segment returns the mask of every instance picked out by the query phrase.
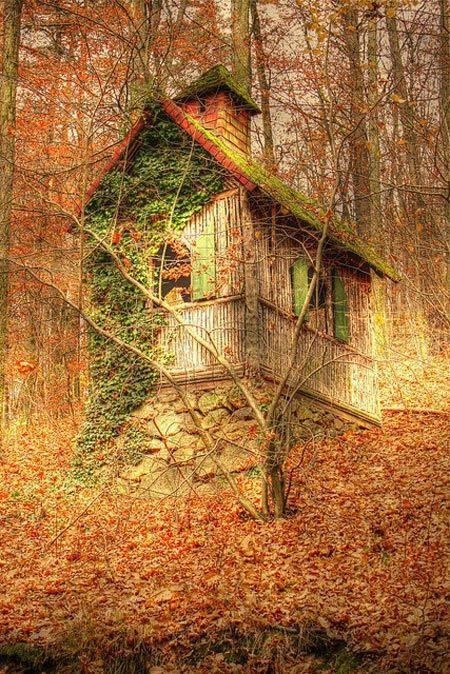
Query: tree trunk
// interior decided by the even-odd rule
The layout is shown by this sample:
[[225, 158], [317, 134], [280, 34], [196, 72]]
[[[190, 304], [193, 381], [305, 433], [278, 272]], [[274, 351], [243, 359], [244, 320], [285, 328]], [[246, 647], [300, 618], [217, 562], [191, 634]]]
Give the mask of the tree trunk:
[[[176, 12], [175, 18], [174, 19], [169, 11], [168, 14], [168, 20], [171, 49], [166, 54], [164, 61], [164, 69], [160, 71], [158, 84], [161, 90], [165, 91], [167, 87], [167, 81], [173, 74], [173, 63], [174, 63], [180, 38], [183, 34], [184, 21], [187, 9], [189, 4], [189, 0], [180, 0]], [[166, 7], [166, 11], [168, 11], [167, 6]]]
[[251, 91], [251, 57], [250, 34], [250, 0], [232, 0], [231, 9], [232, 67], [233, 74], [242, 86], [249, 92]]
[[[369, 16], [368, 25], [367, 48], [367, 100], [369, 109], [367, 125], [369, 162], [370, 208], [370, 229], [372, 237], [385, 253], [389, 254], [389, 239], [383, 235], [382, 224], [381, 177], [380, 156], [379, 116], [378, 65], [378, 18], [377, 11], [375, 8], [373, 15]], [[373, 314], [375, 346], [375, 353], [377, 357], [384, 357], [389, 342], [387, 329], [386, 302], [386, 282], [372, 273], [372, 293], [374, 316]]]
[[265, 162], [269, 168], [275, 168], [275, 161], [273, 131], [270, 106], [270, 87], [266, 72], [266, 60], [264, 52], [264, 47], [258, 10], [258, 0], [251, 0], [251, 9], [256, 61], [256, 68], [260, 93], [263, 131], [263, 140], [264, 144], [263, 149], [264, 158]]
[[128, 0], [133, 12], [134, 23], [133, 27], [135, 32], [134, 39], [135, 45], [133, 53], [130, 81], [130, 106], [133, 113], [139, 115], [146, 102], [149, 87], [160, 81], [162, 65], [159, 58], [155, 52], [154, 46], [161, 20], [162, 6], [162, 0]]
[[380, 152], [379, 121], [378, 102], [379, 98], [378, 85], [378, 40], [377, 17], [369, 18], [368, 33], [367, 57], [368, 73], [368, 85], [367, 94], [369, 109], [369, 114], [367, 126], [368, 137], [369, 161], [370, 206], [371, 228], [375, 235], [377, 240], [379, 239], [382, 213], [381, 190]]
[[4, 0], [3, 7], [3, 19], [4, 31], [2, 55], [2, 69], [0, 85], [0, 382], [1, 430], [7, 424], [7, 396], [6, 365], [8, 346], [8, 305], [9, 271], [8, 259], [10, 243], [10, 230], [12, 207], [15, 148], [16, 97], [18, 73], [18, 61], [20, 38], [22, 0]]
[[[420, 147], [415, 127], [415, 114], [414, 105], [409, 94], [407, 84], [407, 75], [402, 58], [396, 15], [391, 11], [386, 13], [386, 22], [392, 70], [392, 77], [394, 88], [393, 100], [398, 112], [398, 116], [402, 133], [405, 153], [405, 161], [399, 160], [399, 167], [405, 166], [404, 180], [406, 191], [400, 176], [396, 176], [396, 182], [401, 184], [398, 189], [399, 200], [403, 207], [406, 225], [402, 243], [407, 254], [405, 258], [406, 267], [410, 266], [410, 284], [403, 289], [404, 298], [403, 303], [411, 303], [415, 308], [415, 316], [410, 318], [411, 325], [409, 329], [415, 337], [417, 353], [423, 358], [427, 351], [427, 339], [425, 327], [425, 314], [424, 298], [428, 290], [430, 276], [430, 266], [426, 259], [430, 248], [424, 237], [424, 222], [432, 220], [432, 213], [421, 192], [421, 177], [419, 153]], [[425, 294], [416, 291], [421, 289]]]
[[424, 199], [420, 191], [420, 175], [418, 153], [418, 142], [414, 124], [414, 107], [410, 99], [406, 82], [406, 73], [402, 59], [397, 26], [396, 16], [387, 15], [386, 20], [395, 93], [395, 100], [399, 110], [399, 116], [405, 145], [409, 187], [411, 191], [410, 203], [413, 210], [412, 216], [417, 220], [420, 215], [420, 208], [427, 208]]
[[153, 54], [153, 47], [156, 37], [161, 17], [162, 5], [162, 0], [133, 0], [135, 7], [136, 13], [138, 45], [137, 48], [137, 71], [142, 77], [147, 85], [151, 80], [151, 65]]
[[[442, 150], [440, 154], [442, 158], [442, 167], [444, 182], [446, 188], [444, 206], [444, 240], [450, 242], [450, 42], [449, 9], [447, 0], [439, 0], [440, 14], [439, 52], [440, 72], [440, 89], [439, 93], [440, 105], [440, 120], [442, 144]], [[447, 268], [447, 277], [448, 287], [450, 287], [450, 259]]]
[[360, 235], [370, 236], [371, 232], [370, 193], [370, 188], [368, 170], [369, 165], [368, 140], [365, 112], [366, 107], [364, 81], [360, 52], [360, 39], [357, 10], [350, 7], [343, 12], [343, 36], [350, 68], [351, 103], [350, 125], [350, 155], [354, 202], [355, 218]]

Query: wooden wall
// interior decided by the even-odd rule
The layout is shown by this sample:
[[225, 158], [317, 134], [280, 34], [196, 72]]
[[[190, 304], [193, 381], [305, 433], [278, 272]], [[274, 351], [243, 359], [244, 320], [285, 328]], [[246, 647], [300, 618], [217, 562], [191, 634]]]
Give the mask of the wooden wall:
[[[349, 410], [356, 410], [369, 417], [379, 418], [379, 411], [376, 367], [372, 358], [372, 334], [370, 316], [370, 275], [354, 268], [342, 265], [341, 272], [349, 300], [351, 340], [347, 345], [320, 330], [305, 326], [297, 351], [296, 366], [290, 380], [291, 386], [316, 394], [323, 400], [336, 403]], [[245, 363], [245, 320], [242, 236], [242, 211], [239, 190], [229, 190], [214, 200], [193, 217], [183, 235], [192, 245], [208, 221], [214, 220], [218, 256], [217, 299], [180, 306], [179, 312], [185, 322], [229, 358], [233, 364], [240, 366]], [[296, 320], [292, 312], [292, 296], [289, 267], [304, 250], [299, 233], [279, 225], [255, 224], [256, 268], [259, 290], [259, 333], [261, 368], [266, 375], [276, 379], [282, 375], [286, 366]], [[208, 372], [211, 377], [222, 372], [211, 353], [198, 345], [174, 319], [169, 317], [166, 326], [161, 328], [160, 341], [163, 351], [170, 354], [172, 371], [178, 375], [193, 378], [204, 376]]]
[[[246, 359], [243, 351], [244, 337], [243, 333], [244, 317], [244, 307], [241, 297], [206, 302], [192, 303], [179, 310], [179, 314], [192, 331], [221, 353], [226, 354], [229, 360], [235, 364], [241, 363]], [[206, 369], [213, 371], [215, 366], [218, 371], [222, 371], [217, 365], [217, 360], [206, 348], [198, 344], [185, 328], [180, 325], [174, 317], [167, 317], [167, 322], [160, 332], [160, 344], [164, 354], [169, 354], [170, 369], [177, 374], [194, 374]]]
[[[331, 266], [337, 266], [345, 287], [349, 303], [350, 339], [348, 344], [339, 341], [332, 336], [332, 321], [325, 325], [324, 313], [310, 311], [308, 325], [304, 326], [297, 350], [297, 366], [291, 377], [292, 386], [315, 392], [326, 399], [376, 418], [380, 415], [379, 408], [376, 365], [373, 361], [373, 351], [370, 303], [370, 274], [350, 265], [349, 260], [328, 251], [323, 262], [324, 271], [330, 271]], [[293, 336], [296, 319], [292, 312], [293, 301], [290, 274], [292, 264], [300, 255], [315, 255], [314, 244], [290, 225], [271, 224], [260, 220], [256, 239], [260, 295], [262, 364], [266, 372], [277, 378], [284, 373]]]
[[[193, 216], [182, 234], [182, 238], [191, 250], [195, 252], [195, 241], [204, 231], [210, 223], [214, 223], [216, 253], [216, 295], [214, 299], [181, 305], [177, 309], [184, 322], [200, 337], [207, 340], [208, 344], [223, 354], [235, 365], [241, 364], [245, 361], [244, 344], [245, 307], [243, 301], [243, 278], [240, 195], [234, 184], [228, 184], [229, 189], [218, 195], [199, 212]], [[224, 374], [213, 354], [201, 345], [171, 316], [167, 316], [166, 323], [159, 331], [159, 341], [163, 354], [168, 354], [172, 372], [179, 378], [204, 379], [207, 372], [210, 377]]]
[[198, 236], [202, 234], [207, 224], [213, 222], [215, 235], [215, 245], [217, 254], [216, 263], [216, 297], [223, 297], [231, 296], [243, 293], [242, 242], [241, 213], [239, 191], [233, 187], [218, 195], [200, 211], [193, 216], [182, 234], [190, 249], [195, 250], [195, 242]]
[[[371, 358], [354, 350], [350, 346], [304, 326], [296, 353], [296, 365], [290, 378], [290, 386], [294, 389], [316, 392], [324, 399], [375, 417], [379, 417], [377, 382], [376, 372]], [[261, 300], [261, 348], [264, 371], [276, 379], [284, 374], [295, 327], [295, 320]]]

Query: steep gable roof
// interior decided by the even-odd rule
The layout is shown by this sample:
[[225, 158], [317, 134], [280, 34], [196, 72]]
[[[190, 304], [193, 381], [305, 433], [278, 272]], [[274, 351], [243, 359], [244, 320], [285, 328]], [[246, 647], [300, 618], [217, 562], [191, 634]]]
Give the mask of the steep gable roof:
[[[165, 100], [163, 104], [164, 111], [208, 151], [248, 189], [252, 191], [257, 187], [268, 196], [286, 209], [288, 213], [309, 225], [316, 231], [322, 233], [325, 221], [324, 214], [319, 205], [305, 195], [292, 188], [258, 162], [253, 160], [248, 156], [230, 147], [214, 133], [204, 128], [199, 121], [186, 113], [172, 101]], [[357, 255], [379, 273], [397, 281], [400, 277], [394, 268], [375, 251], [372, 246], [356, 235], [350, 225], [333, 216], [329, 223], [329, 238], [332, 242]]]
[[[195, 119], [182, 110], [173, 100], [166, 99], [161, 101], [161, 106], [165, 113], [200, 145], [210, 153], [218, 163], [228, 170], [245, 188], [251, 192], [258, 188], [295, 218], [303, 222], [316, 232], [321, 233], [325, 225], [325, 214], [319, 205], [305, 195], [292, 188], [258, 162], [230, 147], [211, 131], [207, 130]], [[364, 261], [377, 272], [398, 282], [400, 274], [366, 242], [356, 235], [350, 225], [334, 216], [328, 222], [328, 239], [337, 246], [354, 254]], [[115, 168], [120, 161], [130, 153], [141, 132], [150, 122], [148, 112], [144, 112], [118, 147], [101, 174], [88, 189], [86, 203], [91, 198], [100, 185], [105, 175]]]

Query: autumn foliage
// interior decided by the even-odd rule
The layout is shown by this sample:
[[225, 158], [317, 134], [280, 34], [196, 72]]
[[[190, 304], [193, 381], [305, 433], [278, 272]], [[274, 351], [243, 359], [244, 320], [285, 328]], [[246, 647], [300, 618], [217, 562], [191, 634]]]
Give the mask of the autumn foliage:
[[[449, 430], [448, 385], [443, 381], [446, 310], [448, 191], [448, 12], [445, 1], [265, 0], [253, 4], [252, 24], [259, 24], [253, 93], [264, 109], [266, 126], [256, 123], [253, 153], [268, 160], [282, 177], [326, 205], [336, 186], [339, 213], [357, 224], [403, 273], [402, 284], [387, 286], [384, 317], [377, 314], [377, 327], [389, 344], [381, 350], [383, 426], [297, 446], [286, 469], [290, 484], [288, 517], [277, 521], [255, 522], [244, 514], [229, 489], [197, 484], [186, 501], [146, 499], [122, 494], [115, 479], [105, 475], [96, 486], [84, 487], [73, 479], [73, 452], [88, 375], [85, 356], [86, 336], [79, 319], [44, 282], [50, 281], [75, 302], [81, 299], [83, 237], [77, 237], [67, 215], [79, 217], [86, 192], [135, 118], [151, 84], [171, 95], [209, 66], [232, 59], [226, 4], [212, 0], [149, 2], [142, 0], [25, 0], [22, 11], [16, 123], [8, 132], [17, 141], [9, 257], [8, 342], [4, 351], [11, 423], [0, 450], [0, 673], [57, 671], [93, 674], [196, 672], [296, 673], [305, 672], [437, 674], [446, 671], [445, 543], [448, 536], [445, 487]], [[111, 248], [118, 250], [126, 235], [137, 244], [141, 233], [131, 227], [111, 230]], [[142, 10], [163, 5], [143, 40]], [[253, 475], [238, 477], [253, 497]], [[145, 44], [151, 69], [142, 68]], [[358, 181], [364, 171], [369, 184]]]
[[329, 671], [399, 671], [444, 672], [445, 492], [446, 449], [450, 417], [445, 413], [386, 412], [384, 429], [351, 432], [342, 437], [299, 447], [292, 459], [291, 515], [285, 520], [260, 524], [245, 517], [228, 491], [192, 493], [188, 503], [149, 500], [121, 495], [110, 481], [94, 490], [70, 487], [71, 431], [23, 430], [11, 441], [0, 466], [1, 575], [4, 589], [0, 601], [2, 644], [26, 643], [37, 663], [49, 658], [88, 672], [105, 672], [112, 657], [124, 663], [144, 662], [156, 672], [314, 672], [321, 663]]

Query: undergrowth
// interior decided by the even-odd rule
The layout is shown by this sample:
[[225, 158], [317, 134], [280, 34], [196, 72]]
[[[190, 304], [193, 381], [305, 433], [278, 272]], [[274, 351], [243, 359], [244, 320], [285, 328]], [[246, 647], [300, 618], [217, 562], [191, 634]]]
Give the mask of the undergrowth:
[[160, 647], [151, 645], [134, 634], [116, 636], [111, 639], [98, 636], [86, 639], [86, 629], [82, 630], [74, 642], [75, 631], [67, 639], [49, 647], [36, 646], [23, 643], [0, 646], [0, 665], [17, 674], [34, 674], [41, 671], [50, 674], [81, 674], [87, 671], [97, 674], [139, 674], [173, 672], [184, 673], [229, 672], [271, 672], [279, 674], [290, 671], [302, 663], [312, 672], [332, 671], [336, 674], [349, 674], [360, 671], [361, 664], [370, 665], [371, 657], [353, 653], [342, 640], [330, 638], [324, 631], [310, 624], [285, 631], [277, 627], [268, 627], [252, 633], [244, 633], [235, 629], [225, 630], [212, 640], [206, 635], [188, 650], [177, 654], [176, 661]]

